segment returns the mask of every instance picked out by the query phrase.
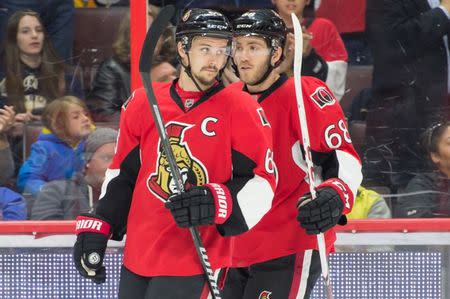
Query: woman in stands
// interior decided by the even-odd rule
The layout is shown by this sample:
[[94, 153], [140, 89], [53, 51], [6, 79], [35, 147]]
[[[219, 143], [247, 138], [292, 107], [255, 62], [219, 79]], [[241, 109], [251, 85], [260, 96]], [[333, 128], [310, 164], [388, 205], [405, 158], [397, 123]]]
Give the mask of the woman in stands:
[[[42, 109], [52, 100], [65, 94], [71, 86], [67, 84], [64, 71], [65, 71], [64, 61], [58, 57], [46, 34], [43, 24], [36, 12], [22, 10], [13, 14], [8, 21], [7, 30], [7, 37], [5, 42], [3, 55], [4, 65], [2, 69], [4, 73], [0, 75], [0, 104], [7, 104], [13, 106], [17, 113], [16, 118], [16, 131], [20, 135], [21, 129], [20, 125], [26, 122], [39, 119]], [[74, 94], [81, 96], [79, 92], [73, 91]]]
[[16, 113], [14, 125], [6, 134], [13, 136], [11, 144], [14, 158], [18, 167], [22, 161], [21, 157], [22, 149], [22, 137], [24, 124], [32, 121], [39, 120], [45, 106], [53, 100], [65, 94], [71, 94], [84, 99], [84, 95], [76, 82], [71, 75], [66, 75], [64, 61], [58, 57], [47, 35], [40, 17], [36, 12], [29, 10], [21, 10], [16, 12], [9, 18], [7, 26], [7, 34], [1, 57], [2, 65], [0, 72], [0, 107], [7, 105], [14, 107]]
[[433, 165], [434, 171], [427, 173], [420, 173], [411, 180], [404, 191], [404, 195], [398, 197], [396, 211], [397, 216], [403, 218], [419, 218], [450, 217], [450, 121], [445, 121], [431, 126], [426, 130], [422, 136], [421, 143], [427, 154], [427, 158]]

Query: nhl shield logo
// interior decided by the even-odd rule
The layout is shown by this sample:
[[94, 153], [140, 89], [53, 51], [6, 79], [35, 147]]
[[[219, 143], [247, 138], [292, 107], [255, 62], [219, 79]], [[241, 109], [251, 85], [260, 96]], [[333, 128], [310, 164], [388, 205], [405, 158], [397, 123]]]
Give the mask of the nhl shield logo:
[[265, 290], [261, 292], [258, 298], [259, 299], [270, 299], [270, 295], [273, 293]]
[[[193, 156], [187, 143], [184, 139], [184, 132], [194, 126], [187, 124], [175, 122], [172, 122], [166, 125], [169, 142], [186, 189], [192, 186], [202, 185], [206, 183], [208, 175], [206, 169], [199, 159]], [[156, 166], [156, 171], [149, 176], [147, 180], [147, 186], [150, 191], [161, 200], [165, 202], [169, 196], [177, 192], [177, 189], [175, 179], [172, 175], [167, 157], [165, 154], [160, 140], [158, 147], [158, 156]]]
[[310, 95], [311, 98], [319, 107], [321, 109], [328, 105], [333, 105], [336, 101], [335, 97], [324, 87], [321, 86], [316, 89], [313, 94]]

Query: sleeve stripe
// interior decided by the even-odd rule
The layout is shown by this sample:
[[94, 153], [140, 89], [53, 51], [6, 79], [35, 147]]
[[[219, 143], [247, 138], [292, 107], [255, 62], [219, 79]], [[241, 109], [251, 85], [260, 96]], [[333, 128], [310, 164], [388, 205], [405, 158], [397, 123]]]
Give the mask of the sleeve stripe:
[[101, 193], [99, 199], [101, 199], [105, 196], [108, 184], [115, 178], [119, 176], [120, 172], [120, 169], [107, 169], [105, 173], [105, 179], [103, 183], [102, 182]]
[[356, 199], [357, 190], [360, 185], [362, 181], [362, 174], [361, 169], [362, 167], [360, 162], [357, 158], [350, 154], [346, 152], [340, 150], [336, 150], [336, 154], [338, 162], [339, 168], [338, 174], [338, 178], [348, 185], [354, 196]]
[[260, 221], [264, 214], [268, 212], [272, 205], [272, 201], [274, 193], [270, 184], [267, 180], [257, 175], [256, 175], [251, 179], [249, 180], [237, 194], [237, 200], [241, 211], [247, 225], [249, 229], [250, 229]]

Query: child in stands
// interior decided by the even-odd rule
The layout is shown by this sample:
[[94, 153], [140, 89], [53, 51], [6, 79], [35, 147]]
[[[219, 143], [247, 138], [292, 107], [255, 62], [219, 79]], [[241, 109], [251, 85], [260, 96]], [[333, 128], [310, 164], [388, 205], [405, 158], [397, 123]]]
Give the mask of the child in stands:
[[44, 127], [36, 142], [32, 144], [30, 156], [24, 163], [20, 169], [17, 181], [17, 185], [22, 192], [31, 193], [34, 197], [46, 182], [59, 179], [70, 179], [78, 172], [82, 171], [84, 164], [83, 156], [84, 144], [84, 140], [92, 131], [93, 125], [86, 106], [79, 98], [71, 96], [64, 96], [48, 104], [43, 113], [42, 120]]

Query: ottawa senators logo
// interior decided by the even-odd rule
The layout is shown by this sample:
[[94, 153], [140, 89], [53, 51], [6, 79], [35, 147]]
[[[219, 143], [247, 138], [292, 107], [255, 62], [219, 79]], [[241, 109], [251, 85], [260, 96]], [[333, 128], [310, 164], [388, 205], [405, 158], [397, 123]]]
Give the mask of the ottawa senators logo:
[[310, 95], [311, 98], [321, 109], [328, 105], [333, 105], [336, 101], [335, 97], [324, 87], [321, 86], [316, 89], [313, 94]]
[[[192, 125], [174, 122], [172, 122], [166, 125], [166, 130], [168, 134], [168, 138], [177, 164], [182, 176], [183, 182], [186, 189], [191, 186], [204, 185], [207, 181], [207, 171], [201, 162], [192, 155], [188, 145], [183, 139], [185, 131], [192, 127]], [[165, 202], [168, 197], [177, 191], [175, 180], [172, 176], [169, 163], [162, 147], [161, 139], [158, 146], [158, 156], [156, 168], [156, 172], [151, 174], [147, 181], [147, 185], [150, 191], [154, 194], [161, 200]]]
[[266, 291], [262, 291], [259, 296], [258, 299], [270, 299], [270, 294], [271, 296], [272, 292]]

